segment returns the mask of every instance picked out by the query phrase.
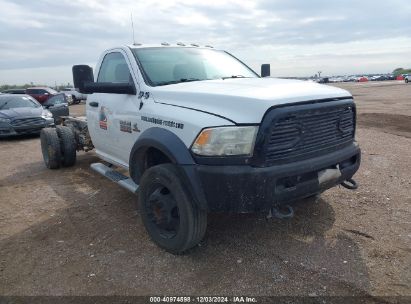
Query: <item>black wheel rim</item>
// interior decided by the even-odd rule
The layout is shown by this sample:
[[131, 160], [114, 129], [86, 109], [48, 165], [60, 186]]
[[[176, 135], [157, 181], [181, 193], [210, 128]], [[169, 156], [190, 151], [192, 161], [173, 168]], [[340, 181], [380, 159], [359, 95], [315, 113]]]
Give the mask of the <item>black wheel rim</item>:
[[179, 211], [176, 200], [170, 190], [162, 185], [158, 185], [151, 193], [148, 199], [147, 214], [150, 221], [160, 235], [164, 238], [172, 238], [177, 235], [180, 224], [180, 218]]

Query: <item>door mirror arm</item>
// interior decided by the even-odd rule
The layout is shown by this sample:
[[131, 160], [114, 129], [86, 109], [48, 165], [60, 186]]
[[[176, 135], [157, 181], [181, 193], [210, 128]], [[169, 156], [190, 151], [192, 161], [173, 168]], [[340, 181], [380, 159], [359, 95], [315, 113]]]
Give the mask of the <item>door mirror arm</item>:
[[122, 83], [100, 82], [86, 82], [84, 85], [84, 89], [85, 93], [89, 94], [96, 93], [103, 93], [122, 94], [135, 95], [137, 94], [136, 89], [134, 83]]

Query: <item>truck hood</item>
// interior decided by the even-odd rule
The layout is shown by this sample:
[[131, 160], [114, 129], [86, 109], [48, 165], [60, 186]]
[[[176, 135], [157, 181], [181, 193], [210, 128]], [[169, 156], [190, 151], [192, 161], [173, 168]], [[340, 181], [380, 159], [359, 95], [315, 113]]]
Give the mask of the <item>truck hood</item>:
[[0, 118], [5, 118], [12, 119], [16, 118], [35, 117], [40, 117], [42, 113], [43, 109], [42, 107], [33, 108], [31, 107], [22, 107], [20, 108], [14, 108], [10, 109], [0, 110]]
[[264, 114], [270, 107], [284, 104], [302, 102], [313, 100], [346, 97], [351, 98], [351, 94], [345, 90], [325, 85], [318, 84], [313, 82], [271, 78], [235, 78], [237, 79], [215, 80], [211, 80], [182, 83], [164, 86], [160, 86], [152, 88], [152, 95], [155, 101], [161, 103], [184, 107], [205, 112], [224, 117], [236, 123], [260, 123]]

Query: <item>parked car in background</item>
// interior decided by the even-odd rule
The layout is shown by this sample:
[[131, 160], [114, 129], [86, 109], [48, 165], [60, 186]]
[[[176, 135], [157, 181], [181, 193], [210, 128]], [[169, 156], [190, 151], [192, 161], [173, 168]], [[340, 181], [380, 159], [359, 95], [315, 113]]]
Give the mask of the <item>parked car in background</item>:
[[85, 94], [83, 94], [77, 91], [77, 89], [70, 87], [68, 87], [61, 90], [61, 92], [63, 92], [72, 96], [73, 102], [74, 104], [79, 103], [83, 100], [85, 100], [87, 99], [87, 95]]
[[381, 81], [394, 80], [395, 78], [390, 74], [382, 74], [380, 75], [376, 75], [372, 76], [370, 80], [373, 81]]
[[53, 115], [54, 120], [55, 124], [60, 124], [61, 122], [61, 117], [64, 116], [69, 116], [69, 105], [71, 97], [71, 95], [67, 96], [66, 94], [62, 93], [53, 96], [43, 103], [43, 108], [44, 108], [50, 111]]
[[7, 94], [25, 94], [26, 92], [26, 90], [24, 89], [10, 89], [3, 91], [0, 93]]
[[54, 126], [54, 121], [52, 113], [41, 106], [39, 102], [32, 97], [28, 95], [2, 94], [0, 97], [0, 137], [5, 137], [24, 134], [40, 133], [42, 128]]
[[60, 94], [64, 94], [66, 98], [66, 100], [69, 106], [70, 105], [74, 104], [74, 101], [72, 95], [68, 93], [62, 92], [57, 93]]
[[358, 82], [367, 82], [370, 80], [365, 76], [361, 76], [363, 77], [359, 77], [357, 81]]
[[325, 83], [329, 83], [329, 77], [320, 77], [322, 78], [318, 78], [317, 81], [317, 82], [322, 84]]
[[59, 93], [55, 90], [48, 87], [32, 87], [26, 89], [26, 93], [34, 98], [41, 104], [42, 104], [51, 97], [58, 94]]

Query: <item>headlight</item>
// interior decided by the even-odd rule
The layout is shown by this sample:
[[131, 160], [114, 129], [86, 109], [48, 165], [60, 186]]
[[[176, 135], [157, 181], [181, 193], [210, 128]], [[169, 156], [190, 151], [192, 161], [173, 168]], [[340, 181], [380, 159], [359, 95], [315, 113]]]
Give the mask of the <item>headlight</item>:
[[43, 110], [42, 115], [41, 114], [42, 118], [52, 118], [53, 116], [53, 115], [50, 111], [46, 110]]
[[7, 118], [0, 118], [0, 123], [10, 123], [11, 120]]
[[258, 126], [247, 126], [243, 127], [220, 127], [204, 129], [197, 137], [191, 149], [193, 153], [203, 156], [227, 156], [238, 155], [251, 156], [254, 146], [256, 135], [258, 130]]

